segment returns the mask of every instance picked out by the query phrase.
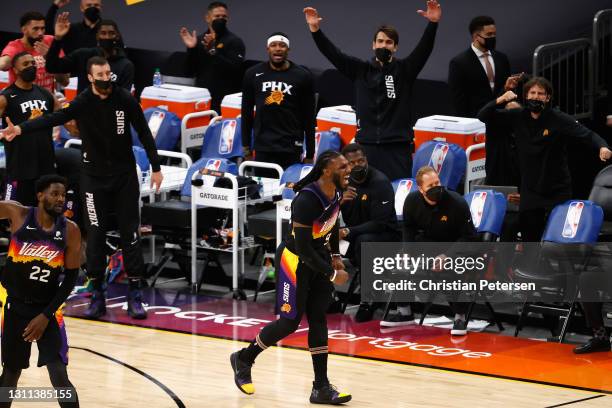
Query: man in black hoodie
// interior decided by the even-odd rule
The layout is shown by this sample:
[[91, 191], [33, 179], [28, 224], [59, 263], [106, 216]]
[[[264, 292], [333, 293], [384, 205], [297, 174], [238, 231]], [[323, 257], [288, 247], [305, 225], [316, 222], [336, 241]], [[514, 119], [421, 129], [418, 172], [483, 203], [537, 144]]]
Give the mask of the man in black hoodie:
[[151, 182], [158, 190], [163, 178], [160, 169], [160, 162], [152, 135], [138, 102], [128, 91], [112, 84], [110, 65], [103, 57], [92, 57], [88, 65], [90, 87], [77, 96], [68, 107], [58, 111], [15, 126], [7, 117], [7, 127], [0, 135], [0, 139], [12, 140], [22, 134], [33, 136], [32, 132], [59, 125], [76, 118], [82, 142], [82, 156], [81, 183], [83, 206], [87, 215], [86, 226], [88, 240], [87, 251], [87, 271], [94, 288], [92, 299], [86, 315], [91, 318], [100, 318], [106, 311], [103, 285], [106, 262], [105, 245], [106, 231], [109, 226], [109, 217], [114, 209], [118, 223], [126, 271], [129, 279], [128, 313], [132, 318], [145, 319], [147, 314], [142, 304], [141, 288], [143, 284], [144, 261], [140, 244], [140, 219], [139, 215], [140, 185], [137, 177], [136, 164], [132, 148], [131, 125], [135, 128], [145, 149], [152, 168]]
[[96, 38], [99, 47], [78, 49], [63, 57], [59, 57], [60, 50], [64, 47], [64, 38], [70, 30], [71, 23], [68, 19], [70, 13], [62, 13], [58, 18], [55, 28], [55, 37], [47, 55], [47, 71], [54, 73], [70, 73], [78, 77], [78, 94], [91, 86], [88, 79], [87, 64], [89, 59], [96, 56], [104, 57], [109, 62], [111, 69], [111, 81], [131, 92], [134, 79], [134, 65], [126, 56], [122, 44], [121, 35], [117, 24], [111, 20], [102, 20], [99, 24]]
[[306, 20], [316, 45], [323, 54], [337, 69], [354, 83], [356, 103], [355, 107], [359, 126], [355, 141], [363, 146], [370, 163], [385, 174], [390, 180], [411, 177], [412, 167], [413, 120], [411, 110], [411, 95], [415, 81], [432, 51], [438, 24], [441, 17], [441, 8], [437, 0], [428, 0], [426, 12], [418, 9], [418, 13], [429, 21], [423, 36], [416, 47], [408, 57], [401, 59], [394, 56], [398, 48], [399, 36], [394, 27], [380, 26], [375, 33], [372, 46], [376, 57], [368, 61], [363, 61], [343, 53], [324, 35], [319, 26], [321, 19], [316, 9], [309, 7], [304, 9]]
[[[343, 193], [341, 204], [341, 212], [346, 227], [339, 229], [339, 236], [350, 243], [347, 256], [355, 266], [361, 267], [361, 257], [362, 245], [371, 242], [396, 242], [400, 240], [395, 209], [395, 197], [392, 184], [384, 174], [369, 164], [363, 147], [355, 142], [342, 148], [342, 153], [348, 161], [351, 172], [348, 187]], [[361, 322], [371, 320], [375, 307], [367, 303], [362, 303], [355, 317], [356, 321]], [[367, 270], [361, 273], [369, 273]]]
[[242, 76], [242, 65], [245, 53], [245, 45], [239, 37], [227, 29], [227, 24], [229, 17], [228, 8], [225, 3], [215, 1], [209, 4], [205, 20], [208, 26], [208, 30], [198, 38], [195, 30], [190, 33], [184, 26], [180, 31], [180, 35], [187, 49], [187, 70], [189, 75], [196, 75], [196, 86], [206, 88], [210, 91], [212, 99], [211, 108], [220, 114], [220, 106], [222, 99], [225, 95], [240, 91]]

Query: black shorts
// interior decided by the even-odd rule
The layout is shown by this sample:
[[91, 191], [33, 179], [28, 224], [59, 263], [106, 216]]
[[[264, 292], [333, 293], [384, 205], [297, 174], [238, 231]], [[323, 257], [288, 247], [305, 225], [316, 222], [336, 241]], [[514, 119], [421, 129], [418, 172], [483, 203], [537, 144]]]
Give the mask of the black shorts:
[[[23, 332], [31, 320], [43, 311], [44, 307], [24, 304], [8, 300], [4, 308], [1, 343], [2, 353], [2, 365], [14, 370], [29, 368], [29, 363], [32, 343], [23, 340]], [[39, 350], [38, 367], [59, 360], [68, 365], [68, 346], [63, 317], [60, 309], [50, 321], [41, 338], [36, 342]]]

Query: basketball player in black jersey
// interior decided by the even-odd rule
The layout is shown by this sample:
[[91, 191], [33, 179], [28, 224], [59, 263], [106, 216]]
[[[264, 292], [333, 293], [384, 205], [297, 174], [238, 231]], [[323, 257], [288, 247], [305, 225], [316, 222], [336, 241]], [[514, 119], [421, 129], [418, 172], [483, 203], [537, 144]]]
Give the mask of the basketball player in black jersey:
[[302, 316], [306, 313], [309, 327], [308, 343], [312, 358], [315, 378], [310, 399], [310, 403], [338, 404], [350, 401], [351, 395], [338, 392], [329, 382], [327, 376], [328, 339], [326, 313], [332, 298], [333, 283], [342, 284], [347, 281], [348, 275], [338, 255], [331, 256], [328, 246], [337, 254], [339, 243], [338, 220], [341, 191], [347, 187], [350, 173], [347, 160], [339, 152], [327, 151], [319, 156], [311, 172], [292, 188], [299, 193], [292, 202], [291, 232], [277, 250], [275, 263], [279, 271], [277, 287], [277, 302], [281, 318], [265, 326], [248, 347], [232, 354], [230, 358], [236, 384], [241, 391], [247, 394], [254, 394], [254, 388], [251, 378], [251, 368], [258, 354], [294, 332], [299, 326]]
[[[68, 378], [66, 366], [68, 346], [63, 329], [63, 318], [56, 313], [72, 291], [77, 278], [80, 261], [80, 228], [62, 215], [65, 198], [65, 179], [56, 175], [45, 175], [37, 181], [36, 188], [38, 207], [25, 207], [14, 201], [0, 201], [0, 219], [9, 219], [12, 234], [2, 281], [8, 295], [4, 311], [1, 343], [3, 372], [0, 378], [0, 386], [13, 388], [17, 386], [22, 369], [28, 368], [32, 341], [36, 341], [39, 351], [38, 366], [46, 366], [53, 386], [57, 388], [69, 388], [73, 402], [59, 400], [60, 407], [79, 407], [75, 389]], [[0, 408], [10, 407], [11, 402], [0, 402]], [[63, 271], [65, 276], [61, 285], [58, 278]]]
[[[31, 134], [24, 138], [16, 139], [12, 141], [3, 141], [6, 153], [7, 182], [6, 187], [5, 199], [17, 201], [26, 206], [34, 206], [37, 202], [35, 190], [35, 182], [42, 175], [55, 173], [55, 158], [51, 127]], [[35, 84], [36, 74], [36, 65], [33, 56], [26, 52], [17, 54], [13, 59], [12, 66], [16, 76], [16, 81], [0, 93], [0, 115], [6, 123], [6, 117], [10, 117], [11, 121], [16, 124], [20, 124], [32, 119], [48, 114], [61, 108], [60, 103], [49, 91]]]

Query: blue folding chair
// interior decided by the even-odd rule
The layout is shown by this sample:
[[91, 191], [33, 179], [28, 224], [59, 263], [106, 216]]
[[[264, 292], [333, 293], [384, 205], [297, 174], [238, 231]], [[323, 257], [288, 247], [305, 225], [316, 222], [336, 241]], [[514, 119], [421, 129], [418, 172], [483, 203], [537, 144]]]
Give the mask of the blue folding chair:
[[403, 208], [406, 197], [412, 192], [419, 190], [415, 179], [411, 178], [406, 178], [404, 179], [399, 179], [392, 182], [393, 187], [395, 195], [395, 209], [397, 218], [400, 223], [403, 219]]
[[422, 144], [416, 152], [413, 161], [412, 175], [414, 179], [419, 169], [424, 166], [429, 166], [433, 168], [438, 172], [441, 184], [451, 190], [456, 190], [465, 174], [467, 162], [467, 157], [464, 150], [456, 144], [448, 143], [437, 141], [429, 141]]
[[[177, 148], [181, 133], [181, 120], [175, 113], [156, 107], [145, 109], [144, 114], [153, 135], [157, 149], [160, 150], [177, 151]], [[132, 127], [132, 141], [134, 146], [143, 147], [136, 131]]]
[[[478, 190], [466, 194], [464, 197], [470, 208], [473, 223], [477, 233], [478, 237], [481, 242], [495, 242], [501, 235], [502, 229], [507, 207], [507, 201], [505, 197], [502, 193], [491, 190]], [[499, 320], [490, 302], [486, 301], [484, 303], [500, 331], [504, 330], [502, 323]], [[469, 306], [466, 317], [466, 321], [469, 322], [473, 309], [477, 299], [474, 299]], [[495, 253], [488, 253], [487, 260], [487, 264], [483, 271], [486, 273], [490, 262]], [[480, 297], [480, 291], [475, 295]], [[479, 279], [485, 277], [481, 276]]]
[[[603, 209], [591, 201], [585, 200], [570, 200], [555, 207], [549, 216], [542, 240], [540, 250], [538, 268], [532, 271], [515, 270], [515, 279], [537, 283], [541, 287], [551, 288], [547, 293], [572, 300], [563, 304], [559, 302], [549, 303], [533, 303], [528, 300], [524, 302], [515, 332], [516, 337], [528, 313], [532, 311], [557, 316], [564, 319], [563, 325], [558, 338], [559, 342], [563, 342], [570, 321], [575, 311], [579, 288], [579, 275], [586, 270], [589, 265], [590, 258], [602, 227], [604, 218]], [[553, 259], [558, 268], [558, 272], [548, 273], [542, 271], [541, 264]], [[573, 295], [569, 299], [566, 295]]]
[[234, 159], [243, 157], [241, 130], [240, 118], [235, 119], [225, 119], [220, 121], [216, 121], [207, 128], [203, 140], [201, 157], [214, 157], [226, 159]]
[[192, 164], [192, 165], [188, 170], [184, 183], [181, 189], [181, 197], [191, 197], [191, 184], [193, 173], [206, 168], [207, 169], [230, 173], [234, 175], [238, 175], [238, 166], [233, 162], [224, 158], [215, 158], [203, 157]]
[[307, 175], [312, 169], [314, 165], [308, 164], [297, 163], [297, 164], [292, 165], [285, 170], [280, 180], [280, 184], [283, 189], [282, 194], [283, 199], [287, 199], [292, 200], [296, 193], [292, 190], [292, 186]]
[[[314, 160], [316, 161], [319, 155], [326, 151], [331, 150], [340, 152], [342, 144], [340, 136], [337, 132], [331, 131], [324, 131], [322, 132], [315, 132], [315, 145]], [[306, 154], [306, 141], [304, 139], [303, 153], [305, 157]]]

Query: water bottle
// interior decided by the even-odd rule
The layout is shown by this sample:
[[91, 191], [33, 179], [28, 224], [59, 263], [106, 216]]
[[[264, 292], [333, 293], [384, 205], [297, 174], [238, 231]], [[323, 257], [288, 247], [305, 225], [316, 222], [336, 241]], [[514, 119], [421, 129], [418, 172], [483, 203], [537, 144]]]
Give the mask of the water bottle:
[[158, 87], [162, 85], [163, 84], [162, 77], [161, 73], [159, 68], [156, 68], [153, 77], [153, 86]]

